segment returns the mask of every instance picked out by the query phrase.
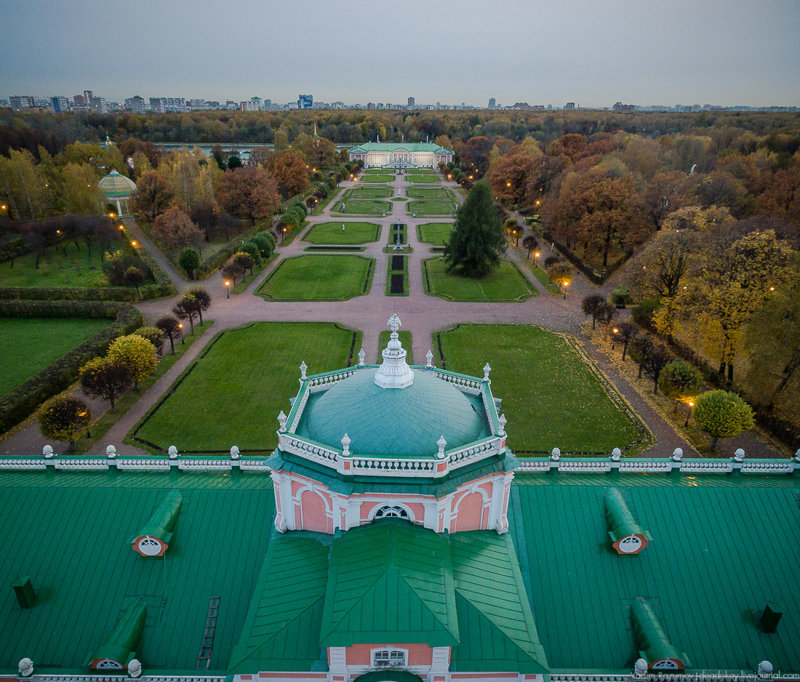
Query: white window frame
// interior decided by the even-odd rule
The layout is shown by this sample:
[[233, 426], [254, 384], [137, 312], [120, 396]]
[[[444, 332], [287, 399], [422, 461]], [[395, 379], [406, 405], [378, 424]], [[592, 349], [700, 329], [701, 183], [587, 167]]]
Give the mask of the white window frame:
[[395, 647], [384, 647], [370, 650], [370, 657], [371, 667], [377, 669], [387, 669], [404, 668], [408, 667], [408, 650], [402, 649]]

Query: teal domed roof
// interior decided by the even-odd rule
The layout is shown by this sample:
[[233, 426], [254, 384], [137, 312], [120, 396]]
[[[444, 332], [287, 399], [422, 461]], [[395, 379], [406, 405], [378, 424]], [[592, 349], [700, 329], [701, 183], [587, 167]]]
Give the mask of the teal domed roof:
[[325, 392], [310, 399], [304, 411], [298, 434], [335, 448], [341, 448], [341, 439], [346, 432], [350, 440], [350, 451], [355, 455], [371, 455], [409, 457], [436, 457], [438, 438], [443, 435], [447, 443], [446, 450], [462, 446], [490, 435], [480, 398], [471, 398], [449, 383], [424, 370], [414, 370], [413, 384], [402, 388], [383, 388], [374, 383], [376, 368], [362, 369], [334, 385]]
[[136, 184], [132, 180], [120, 174], [115, 170], [113, 170], [101, 179], [98, 184], [100, 189], [104, 192], [106, 196], [112, 198], [121, 197], [127, 197], [137, 190]]

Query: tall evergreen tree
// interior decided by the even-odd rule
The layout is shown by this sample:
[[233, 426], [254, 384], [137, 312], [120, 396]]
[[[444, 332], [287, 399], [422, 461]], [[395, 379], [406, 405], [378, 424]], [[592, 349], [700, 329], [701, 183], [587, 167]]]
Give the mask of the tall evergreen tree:
[[474, 278], [480, 278], [499, 266], [500, 258], [505, 249], [505, 242], [503, 224], [496, 210], [489, 184], [486, 180], [475, 183], [466, 200], [458, 210], [456, 219], [450, 240], [445, 249], [445, 260], [449, 265], [448, 270]]

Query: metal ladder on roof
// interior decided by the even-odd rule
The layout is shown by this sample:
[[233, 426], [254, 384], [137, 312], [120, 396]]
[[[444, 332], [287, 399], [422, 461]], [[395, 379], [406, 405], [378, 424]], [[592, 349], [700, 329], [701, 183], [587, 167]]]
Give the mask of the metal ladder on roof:
[[196, 664], [196, 669], [210, 668], [217, 618], [219, 609], [220, 596], [210, 598], [209, 603], [202, 643]]

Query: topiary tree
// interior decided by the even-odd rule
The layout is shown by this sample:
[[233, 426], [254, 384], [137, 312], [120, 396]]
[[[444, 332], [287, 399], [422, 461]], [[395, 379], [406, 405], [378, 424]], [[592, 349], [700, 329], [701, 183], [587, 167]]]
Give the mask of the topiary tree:
[[601, 307], [605, 302], [605, 298], [601, 295], [596, 294], [587, 296], [583, 299], [581, 305], [583, 313], [587, 316], [592, 316], [592, 329], [595, 329], [597, 317]]
[[270, 257], [274, 251], [276, 243], [275, 244], [275, 239], [271, 233], [267, 231], [262, 231], [253, 236], [252, 239], [258, 246], [262, 259], [266, 259]]
[[90, 425], [92, 416], [87, 404], [78, 398], [61, 394], [49, 399], [42, 406], [39, 413], [39, 424], [41, 433], [47, 438], [69, 442], [71, 447], [76, 436]]
[[92, 359], [79, 369], [81, 387], [84, 392], [91, 397], [109, 401], [112, 409], [114, 408], [116, 399], [132, 385], [131, 369], [124, 362], [106, 357]]
[[253, 260], [254, 267], [261, 265], [262, 261], [259, 245], [252, 239], [250, 239], [242, 243], [239, 251], [249, 254]]
[[134, 386], [138, 389], [138, 382], [147, 378], [153, 371], [157, 365], [156, 351], [151, 342], [141, 336], [133, 334], [117, 338], [110, 346], [107, 355], [110, 359], [118, 360], [130, 366]]
[[232, 257], [231, 261], [232, 259], [243, 271], [248, 270], [251, 275], [254, 265], [254, 260], [250, 254], [242, 251], [235, 253]]
[[171, 353], [174, 354], [174, 338], [178, 336], [179, 332], [179, 322], [177, 318], [169, 315], [160, 318], [156, 321], [155, 326], [164, 333], [165, 337], [169, 339], [171, 347]]
[[200, 324], [203, 325], [203, 312], [209, 308], [211, 303], [211, 297], [205, 288], [199, 285], [195, 285], [187, 288], [183, 293], [195, 298], [195, 308], [199, 317]]
[[564, 296], [566, 296], [566, 290], [572, 280], [573, 275], [571, 266], [568, 263], [560, 261], [553, 264], [547, 268], [547, 273], [550, 280], [556, 283], [563, 288]]
[[144, 281], [144, 274], [140, 268], [133, 266], [129, 266], [124, 273], [124, 279], [127, 284], [136, 288], [137, 294], [137, 298], [140, 298], [140, 292], [139, 288]]
[[734, 393], [721, 390], [713, 390], [702, 394], [698, 397], [694, 409], [694, 417], [697, 424], [712, 437], [711, 450], [715, 450], [718, 439], [733, 437], [752, 428], [754, 424], [753, 413], [750, 407], [741, 397]]
[[488, 181], [480, 181], [473, 187], [464, 203], [459, 207], [453, 229], [448, 243], [445, 248], [444, 260], [448, 263], [448, 271], [454, 271], [462, 275], [474, 278], [481, 278], [499, 266], [501, 256], [505, 250], [505, 244], [503, 226], [497, 214]]
[[153, 326], [145, 326], [134, 331], [133, 333], [146, 339], [151, 342], [155, 349], [158, 356], [161, 356], [165, 335], [161, 329]]
[[193, 333], [193, 320], [199, 313], [196, 300], [191, 294], [184, 294], [174, 306], [172, 312], [180, 321], [187, 320], [190, 322], [191, 335]]
[[529, 235], [524, 237], [522, 242], [523, 246], [527, 251], [527, 258], [530, 259], [531, 253], [538, 245], [538, 241], [535, 236]]
[[623, 308], [629, 303], [631, 298], [629, 290], [623, 287], [616, 287], [612, 292], [611, 297], [612, 303], [619, 307]]
[[703, 381], [698, 371], [690, 364], [680, 359], [676, 359], [666, 365], [661, 372], [658, 381], [658, 386], [665, 396], [676, 402], [674, 408], [676, 412], [678, 403], [697, 396], [703, 386]]
[[190, 278], [194, 279], [196, 271], [200, 264], [200, 255], [196, 249], [187, 246], [186, 248], [182, 249], [178, 258], [178, 263], [183, 270], [188, 274]]

